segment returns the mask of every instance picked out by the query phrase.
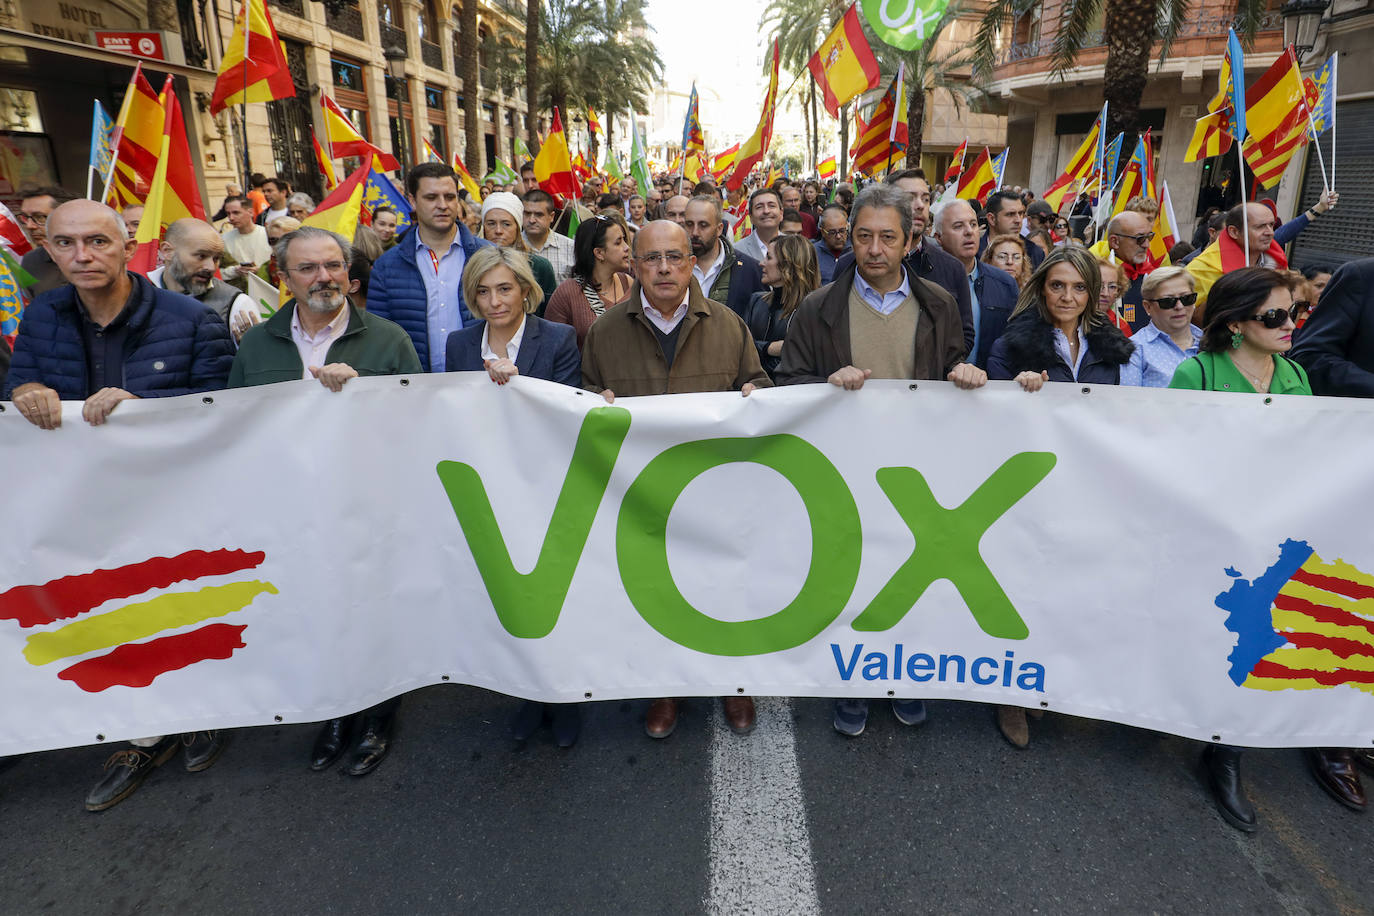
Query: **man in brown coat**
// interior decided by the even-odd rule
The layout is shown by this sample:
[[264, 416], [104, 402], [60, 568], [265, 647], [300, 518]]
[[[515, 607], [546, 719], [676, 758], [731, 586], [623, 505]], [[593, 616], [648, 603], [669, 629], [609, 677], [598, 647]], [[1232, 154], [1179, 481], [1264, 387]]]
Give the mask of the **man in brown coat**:
[[[745, 396], [758, 387], [772, 386], [760, 364], [752, 334], [739, 316], [725, 306], [704, 297], [693, 279], [694, 261], [687, 232], [674, 222], [662, 220], [649, 223], [635, 238], [633, 263], [637, 279], [626, 300], [608, 310], [590, 326], [582, 350], [583, 386], [612, 402], [615, 397], [681, 393], [739, 391]], [[666, 738], [676, 728], [678, 700], [656, 699], [646, 715], [646, 731], [652, 738]], [[747, 734], [756, 724], [752, 697], [723, 697], [726, 718], [735, 734]]]
[[[968, 362], [962, 320], [956, 300], [946, 290], [910, 273], [902, 263], [912, 234], [911, 195], [886, 183], [867, 186], [855, 199], [850, 218], [855, 265], [803, 300], [789, 325], [776, 375], [780, 384], [829, 383], [848, 390], [859, 390], [870, 377], [890, 379], [947, 380], [964, 389], [979, 388], [988, 381], [987, 373]], [[856, 737], [866, 727], [868, 701], [846, 698], [835, 703], [834, 728], [843, 734]], [[896, 718], [905, 725], [918, 725], [927, 718], [923, 700], [894, 698], [891, 705]]]

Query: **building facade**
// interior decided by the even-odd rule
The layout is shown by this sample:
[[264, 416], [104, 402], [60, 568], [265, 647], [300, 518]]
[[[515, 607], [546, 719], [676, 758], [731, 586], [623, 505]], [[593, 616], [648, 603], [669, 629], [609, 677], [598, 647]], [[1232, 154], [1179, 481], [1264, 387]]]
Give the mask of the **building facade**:
[[[514, 138], [523, 131], [526, 102], [510, 73], [501, 73], [493, 61], [500, 44], [523, 46], [524, 5], [516, 0], [478, 0], [478, 34], [466, 42], [458, 29], [461, 4], [437, 0], [268, 0], [268, 8], [286, 52], [297, 96], [209, 115], [210, 94], [240, 3], [229, 0], [0, 0], [0, 200], [11, 200], [19, 186], [52, 183], [86, 193], [93, 98], [115, 115], [136, 62], [140, 62], [156, 90], [170, 73], [187, 122], [188, 139], [208, 211], [214, 212], [228, 182], [242, 182], [247, 171], [282, 177], [318, 200], [324, 190], [313, 152], [311, 132], [324, 136], [319, 95], [326, 92], [348, 112], [365, 136], [409, 167], [420, 159], [425, 139], [445, 158], [465, 147], [463, 53], [476, 53], [479, 67], [479, 121], [482, 161], [466, 165], [481, 176], [497, 156], [512, 161]], [[387, 52], [404, 63], [398, 79], [389, 73]]]

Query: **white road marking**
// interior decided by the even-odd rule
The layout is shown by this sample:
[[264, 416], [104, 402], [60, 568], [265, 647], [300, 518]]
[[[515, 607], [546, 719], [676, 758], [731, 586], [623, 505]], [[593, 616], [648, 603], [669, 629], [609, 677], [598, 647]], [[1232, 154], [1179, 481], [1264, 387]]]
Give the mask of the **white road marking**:
[[712, 914], [783, 914], [801, 916], [820, 913], [812, 855], [795, 746], [791, 703], [787, 698], [756, 697], [757, 725], [752, 735], [734, 736], [719, 713], [711, 741], [710, 878], [705, 910]]

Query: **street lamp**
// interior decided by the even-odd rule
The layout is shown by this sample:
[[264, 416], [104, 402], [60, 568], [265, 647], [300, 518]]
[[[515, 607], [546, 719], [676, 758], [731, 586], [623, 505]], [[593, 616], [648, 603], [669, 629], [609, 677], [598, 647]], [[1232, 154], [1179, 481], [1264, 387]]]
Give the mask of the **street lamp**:
[[387, 70], [392, 79], [402, 83], [405, 79], [405, 62], [408, 56], [405, 49], [393, 44], [383, 48], [383, 55], [387, 62]]
[[1317, 34], [1323, 14], [1328, 6], [1329, 0], [1289, 0], [1279, 9], [1283, 24], [1285, 44], [1292, 45], [1299, 61], [1315, 46]]

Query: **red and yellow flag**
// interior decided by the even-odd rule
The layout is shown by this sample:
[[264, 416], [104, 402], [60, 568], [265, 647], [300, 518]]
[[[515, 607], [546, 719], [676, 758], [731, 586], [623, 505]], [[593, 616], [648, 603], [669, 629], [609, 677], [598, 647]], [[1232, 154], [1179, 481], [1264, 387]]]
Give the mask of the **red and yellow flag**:
[[823, 180], [831, 178], [835, 176], [837, 172], [837, 166], [836, 157], [832, 155], [818, 164], [817, 171], [819, 177]]
[[602, 128], [594, 111], [590, 105], [587, 106], [587, 120], [589, 133], [602, 134]]
[[326, 190], [331, 190], [338, 186], [338, 181], [331, 158], [326, 156], [317, 138], [312, 130], [312, 142], [318, 165], [325, 181]]
[[212, 94], [210, 112], [213, 116], [227, 107], [247, 102], [263, 102], [294, 97], [296, 93], [282, 46], [266, 7], [265, 0], [244, 0], [222, 59]]
[[1230, 150], [1233, 140], [1231, 134], [1230, 111], [1229, 107], [1208, 114], [1196, 120], [1193, 136], [1185, 153], [1184, 162], [1194, 162], [1221, 155]]
[[708, 167], [714, 179], [718, 182], [723, 180], [734, 164], [741, 145], [737, 143], [712, 158]]
[[1159, 209], [1153, 228], [1155, 235], [1150, 244], [1148, 255], [1150, 263], [1156, 267], [1169, 265], [1168, 251], [1181, 239], [1166, 180], [1160, 184], [1160, 191], [1158, 199]]
[[985, 146], [976, 159], [960, 177], [956, 193], [958, 199], [983, 201], [996, 187], [996, 176], [991, 164], [991, 154]]
[[576, 180], [559, 110], [555, 108], [549, 133], [533, 163], [535, 174], [541, 188], [561, 201], [576, 200], [580, 195], [580, 188]]
[[824, 106], [830, 115], [837, 118], [839, 108], [863, 92], [876, 87], [880, 81], [879, 66], [862, 28], [856, 5], [851, 5], [808, 61], [809, 70], [824, 94]]
[[452, 155], [452, 167], [459, 178], [459, 188], [468, 191], [469, 199], [475, 202], [481, 202], [480, 186], [468, 170], [456, 151]]
[[1246, 135], [1242, 150], [1249, 165], [1254, 170], [1256, 188], [1276, 185], [1289, 162], [1300, 147], [1309, 141], [1309, 106], [1315, 104], [1318, 99], [1308, 97], [1291, 45], [1246, 92]]
[[1071, 158], [1063, 173], [1041, 197], [1057, 212], [1062, 210], [1065, 199], [1077, 194], [1097, 170], [1099, 153], [1103, 144], [1102, 134], [1104, 130], [1103, 115], [1100, 113], [1089, 132]]
[[742, 144], [736, 157], [735, 168], [726, 182], [727, 189], [735, 189], [741, 187], [749, 174], [762, 160], [771, 141], [775, 106], [778, 89], [778, 74], [780, 58], [778, 43], [774, 41], [769, 81], [759, 121], [753, 134]]
[[130, 269], [144, 274], [158, 266], [157, 249], [164, 227], [182, 218], [206, 219], [206, 212], [202, 203], [190, 154], [186, 128], [178, 100], [174, 91], [173, 78], [169, 73], [158, 101], [164, 110], [164, 120], [156, 167], [149, 188], [144, 214], [135, 237], [138, 247], [130, 264]]
[[877, 175], [893, 165], [904, 156], [908, 140], [906, 92], [900, 73], [879, 101], [861, 133], [857, 135], [851, 153], [854, 170], [872, 176]]
[[321, 93], [321, 104], [326, 125], [326, 138], [332, 158], [357, 157], [365, 159], [370, 155], [376, 157], [378, 167], [382, 171], [392, 171], [400, 168], [399, 162], [392, 156], [366, 140], [334, 101], [326, 93]]
[[1112, 212], [1113, 217], [1124, 211], [1128, 202], [1134, 197], [1142, 196], [1158, 200], [1155, 185], [1151, 131], [1147, 129], [1140, 134], [1135, 150], [1123, 174]]
[[957, 179], [962, 172], [964, 159], [967, 150], [968, 140], [966, 138], [953, 153], [951, 163], [944, 176], [944, 182], [948, 183]]
[[106, 202], [120, 210], [128, 206], [142, 204], [148, 195], [148, 188], [158, 164], [158, 151], [161, 145], [165, 114], [158, 96], [142, 73], [141, 62], [135, 68], [116, 120], [111, 142], [114, 164], [110, 180], [110, 190]]
[[350, 241], [355, 234], [362, 210], [367, 178], [373, 167], [373, 155], [364, 156], [362, 165], [322, 201], [313, 212], [305, 218], [302, 225], [326, 229], [337, 233]]

